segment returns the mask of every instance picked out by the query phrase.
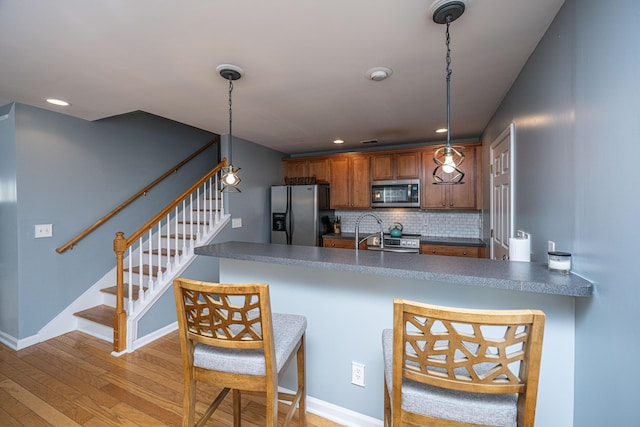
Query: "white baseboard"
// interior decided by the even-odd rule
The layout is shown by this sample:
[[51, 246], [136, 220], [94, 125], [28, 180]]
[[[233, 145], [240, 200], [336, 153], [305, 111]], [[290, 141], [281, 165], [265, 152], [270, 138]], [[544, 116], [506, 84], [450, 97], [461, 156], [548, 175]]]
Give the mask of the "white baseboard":
[[2, 331], [0, 331], [0, 343], [1, 343], [14, 350], [18, 350], [18, 340], [14, 337]]
[[[379, 427], [383, 426], [383, 421], [336, 405], [307, 395], [306, 402], [307, 412], [314, 414], [331, 421], [347, 427]], [[294, 393], [293, 391], [279, 386], [279, 390], [288, 393]]]
[[383, 421], [330, 403], [310, 396], [307, 396], [307, 411], [321, 417], [345, 426], [352, 427], [379, 427], [383, 426]]
[[33, 336], [22, 339], [18, 339], [10, 335], [0, 331], [0, 342], [6, 345], [10, 348], [16, 351], [21, 350], [30, 346], [36, 344], [41, 341], [37, 335], [33, 335]]
[[178, 325], [177, 321], [162, 328], [144, 336], [134, 341], [132, 348], [129, 350], [132, 352], [168, 334], [178, 329]]

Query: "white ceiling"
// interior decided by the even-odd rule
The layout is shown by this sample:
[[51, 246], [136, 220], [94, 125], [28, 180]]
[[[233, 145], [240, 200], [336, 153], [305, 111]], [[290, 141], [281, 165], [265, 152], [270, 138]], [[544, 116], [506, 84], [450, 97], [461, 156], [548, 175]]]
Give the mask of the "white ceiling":
[[[0, 105], [13, 101], [61, 112], [90, 121], [141, 110], [223, 135], [228, 133], [228, 83], [214, 71], [219, 64], [228, 63], [243, 67], [244, 77], [233, 84], [233, 135], [287, 153], [334, 150], [333, 139], [342, 138], [346, 149], [363, 147], [359, 141], [377, 139], [380, 145], [443, 140], [433, 130], [446, 126], [445, 63], [445, 26], [433, 23], [430, 10], [435, 0], [92, 0], [0, 0]], [[453, 139], [478, 137], [565, 0], [468, 0], [465, 14], [451, 25], [452, 71], [451, 122]], [[392, 68], [394, 74], [384, 82], [369, 81], [365, 72], [376, 65]], [[44, 103], [49, 96], [69, 100], [72, 105], [63, 109]]]

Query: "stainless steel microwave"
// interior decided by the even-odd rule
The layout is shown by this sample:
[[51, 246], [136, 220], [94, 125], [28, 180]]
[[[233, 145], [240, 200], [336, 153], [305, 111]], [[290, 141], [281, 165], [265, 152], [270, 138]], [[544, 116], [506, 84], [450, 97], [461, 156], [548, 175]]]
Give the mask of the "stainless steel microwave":
[[380, 180], [371, 182], [371, 208], [398, 207], [407, 207], [420, 208], [420, 187], [419, 180], [414, 179], [408, 180]]

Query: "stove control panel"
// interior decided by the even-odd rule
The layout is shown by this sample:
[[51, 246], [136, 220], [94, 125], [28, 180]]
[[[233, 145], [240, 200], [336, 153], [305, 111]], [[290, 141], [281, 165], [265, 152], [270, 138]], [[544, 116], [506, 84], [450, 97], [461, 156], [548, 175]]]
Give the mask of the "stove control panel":
[[411, 248], [420, 249], [420, 240], [416, 238], [384, 238], [384, 245], [388, 247], [392, 247]]

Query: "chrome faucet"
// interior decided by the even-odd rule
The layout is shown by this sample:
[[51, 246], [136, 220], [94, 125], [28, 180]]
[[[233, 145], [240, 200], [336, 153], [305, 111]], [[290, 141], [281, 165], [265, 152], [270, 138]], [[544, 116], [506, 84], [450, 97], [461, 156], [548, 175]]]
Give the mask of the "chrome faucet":
[[[368, 212], [361, 215], [357, 220], [355, 226], [355, 250], [358, 251], [360, 243], [365, 240], [369, 237], [374, 235], [379, 234], [380, 244], [380, 248], [384, 248], [384, 235], [383, 231], [382, 220], [377, 215]], [[359, 229], [360, 223], [364, 217], [368, 216], [374, 218], [378, 224], [380, 228], [379, 233], [375, 233], [370, 234], [361, 239], [359, 237]]]

